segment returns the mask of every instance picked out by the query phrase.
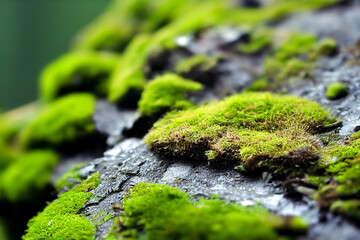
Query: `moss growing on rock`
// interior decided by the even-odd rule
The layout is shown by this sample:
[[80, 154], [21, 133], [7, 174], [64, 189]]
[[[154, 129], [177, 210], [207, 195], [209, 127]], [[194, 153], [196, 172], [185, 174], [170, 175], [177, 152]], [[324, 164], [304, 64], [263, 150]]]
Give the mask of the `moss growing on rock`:
[[245, 54], [256, 54], [260, 52], [266, 48], [271, 46], [272, 45], [273, 37], [272, 31], [268, 29], [258, 29], [260, 30], [255, 30], [251, 35], [250, 34], [251, 38], [249, 43], [242, 43], [237, 47], [238, 52]]
[[62, 190], [62, 189], [66, 189], [68, 190], [72, 188], [76, 184], [81, 182], [81, 179], [79, 171], [82, 167], [86, 165], [86, 163], [81, 163], [76, 165], [67, 172], [60, 178], [57, 181], [55, 185], [55, 187], [58, 192]]
[[29, 200], [36, 192], [40, 192], [46, 188], [49, 184], [51, 173], [58, 161], [58, 156], [54, 153], [50, 151], [42, 151], [38, 150], [27, 153], [21, 156], [8, 166], [0, 175], [0, 196], [12, 202], [16, 202], [24, 200]]
[[51, 203], [40, 213], [29, 221], [26, 233], [23, 237], [24, 240], [47, 239], [72, 239], [76, 240], [85, 239], [95, 239], [95, 228], [86, 217], [77, 214], [79, 211], [94, 194], [88, 191], [95, 189], [100, 182], [99, 174], [94, 174], [86, 180], [81, 183], [68, 192], [61, 194], [58, 199]]
[[269, 81], [267, 79], [263, 78], [259, 79], [254, 82], [253, 83], [248, 90], [249, 91], [255, 91], [253, 92], [263, 91], [267, 90], [269, 87]]
[[239, 164], [243, 164], [246, 169], [268, 168], [281, 173], [281, 171], [287, 168], [305, 167], [310, 165], [312, 160], [316, 159], [319, 146], [318, 142], [311, 134], [329, 121], [329, 113], [317, 104], [308, 100], [296, 97], [275, 95], [264, 93], [247, 93], [231, 97], [220, 102], [216, 102], [196, 109], [169, 114], [155, 124], [153, 128], [145, 138], [146, 143], [150, 145], [151, 149], [166, 154], [205, 159], [211, 162], [216, 161], [226, 164], [233, 161]]
[[110, 75], [114, 69], [119, 59], [117, 55], [106, 53], [101, 53], [91, 52], [73, 52], [63, 56], [45, 68], [41, 76], [41, 95], [43, 100], [47, 101], [51, 101], [61, 95], [73, 92], [92, 92], [100, 95], [104, 95], [107, 93], [108, 81]]
[[123, 200], [124, 212], [124, 216], [115, 220], [113, 232], [108, 236], [107, 240], [116, 239], [121, 239], [125, 236], [135, 239], [217, 239], [279, 239], [278, 232], [285, 231], [295, 233], [304, 232], [308, 225], [298, 218], [286, 217], [278, 217], [259, 207], [260, 206], [245, 207], [234, 204], [228, 204], [224, 201], [220, 200], [200, 200], [195, 203], [190, 202], [189, 195], [175, 188], [169, 187], [165, 185], [140, 183], [139, 182]]
[[329, 84], [327, 87], [326, 94], [327, 98], [331, 100], [336, 100], [345, 97], [348, 93], [348, 89], [346, 85], [344, 83], [340, 82], [336, 82]]
[[204, 71], [209, 71], [215, 67], [218, 62], [219, 58], [217, 57], [211, 57], [204, 55], [195, 55], [191, 57], [183, 60], [178, 63], [175, 68], [176, 72], [180, 74], [185, 74], [195, 70]]
[[156, 78], [149, 83], [142, 94], [141, 99], [139, 102], [139, 109], [141, 113], [147, 116], [152, 117], [158, 117], [167, 111], [171, 110], [175, 110], [186, 109], [192, 106], [192, 103], [186, 100], [184, 94], [189, 91], [196, 91], [202, 88], [201, 84], [192, 81], [186, 80], [174, 74], [166, 74]]
[[25, 148], [48, 147], [52, 147], [56, 148], [61, 147], [66, 144], [75, 143], [77, 140], [94, 135], [95, 131], [95, 127], [92, 118], [95, 108], [95, 99], [93, 95], [82, 93], [84, 94], [72, 94], [59, 99], [51, 104], [33, 121], [29, 125], [22, 133], [21, 138], [22, 143]]

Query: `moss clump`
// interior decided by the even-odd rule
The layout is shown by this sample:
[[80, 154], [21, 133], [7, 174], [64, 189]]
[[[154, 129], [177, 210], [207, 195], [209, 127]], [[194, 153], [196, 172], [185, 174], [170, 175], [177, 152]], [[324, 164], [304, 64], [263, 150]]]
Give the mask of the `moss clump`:
[[310, 71], [312, 66], [311, 63], [298, 60], [299, 59], [290, 59], [284, 66], [284, 67], [279, 74], [277, 78], [278, 81], [284, 81], [287, 79], [298, 76], [302, 74], [305, 75]]
[[313, 35], [309, 34], [301, 33], [297, 33], [299, 34], [296, 34], [291, 37], [286, 41], [277, 49], [276, 50], [275, 57], [278, 61], [283, 62], [284, 62], [292, 58], [300, 55], [307, 54], [314, 50], [317, 41], [316, 39]]
[[237, 47], [238, 52], [245, 54], [256, 54], [260, 52], [266, 48], [271, 46], [272, 45], [273, 35], [271, 30], [267, 29], [261, 29], [254, 31], [251, 35], [250, 34], [251, 38], [249, 43], [242, 43]]
[[113, 54], [107, 53], [85, 52], [72, 52], [60, 58], [46, 67], [41, 76], [40, 83], [42, 100], [51, 101], [61, 95], [73, 92], [92, 92], [101, 95], [105, 95], [107, 91], [108, 80], [118, 61], [118, 56]]
[[267, 90], [269, 87], [269, 83], [268, 79], [262, 78], [260, 79], [259, 79], [254, 82], [253, 83], [248, 90], [248, 91], [252, 91], [256, 92], [263, 91]]
[[195, 55], [191, 57], [183, 60], [178, 63], [175, 68], [176, 72], [180, 74], [185, 74], [194, 71], [202, 71], [204, 72], [209, 71], [214, 68], [217, 64], [220, 58], [216, 57], [211, 57], [204, 55]]
[[9, 201], [14, 202], [31, 199], [34, 193], [44, 190], [49, 183], [51, 173], [58, 161], [58, 156], [54, 153], [50, 151], [42, 151], [38, 150], [27, 153], [17, 159], [2, 172], [0, 176], [0, 195]]
[[360, 200], [352, 200], [342, 201], [340, 200], [335, 202], [331, 205], [330, 210], [333, 212], [342, 214], [351, 219], [355, 221], [359, 221], [360, 219]]
[[348, 93], [348, 89], [346, 85], [344, 83], [340, 82], [336, 82], [329, 84], [327, 87], [326, 94], [327, 98], [331, 100], [336, 100], [345, 97]]
[[83, 93], [85, 94], [72, 94], [59, 99], [51, 104], [33, 121], [29, 125], [22, 133], [21, 138], [22, 143], [25, 148], [48, 147], [60, 147], [67, 143], [74, 143], [76, 140], [93, 135], [95, 131], [95, 127], [92, 118], [93, 113], [95, 109], [95, 99], [92, 95]]
[[130, 194], [126, 196], [123, 201], [124, 211], [124, 217], [118, 218], [114, 223], [114, 228], [108, 239], [120, 239], [125, 236], [135, 239], [218, 239], [279, 239], [278, 232], [286, 230], [293, 233], [303, 232], [307, 228], [307, 224], [298, 218], [284, 218], [278, 217], [257, 206], [253, 207], [244, 207], [240, 205], [232, 204], [228, 204], [224, 201], [220, 200], [200, 200], [195, 203], [190, 202], [189, 195], [175, 188], [169, 187], [165, 185], [140, 183], [132, 189]]
[[192, 106], [192, 103], [186, 100], [185, 99], [184, 94], [189, 91], [196, 91], [202, 88], [201, 84], [192, 81], [186, 80], [174, 74], [166, 74], [156, 78], [147, 85], [143, 93], [139, 102], [139, 109], [141, 113], [147, 116], [152, 117], [158, 117], [167, 111], [172, 110], [186, 109]]
[[40, 213], [29, 221], [26, 233], [23, 237], [24, 240], [47, 239], [72, 239], [76, 240], [85, 239], [95, 239], [95, 228], [88, 219], [81, 215], [77, 215], [78, 212], [93, 195], [94, 194], [89, 191], [97, 187], [100, 182], [99, 178], [99, 174], [94, 174], [86, 180], [81, 183], [68, 192], [61, 194], [58, 199], [51, 203]]
[[318, 173], [311, 173], [305, 180], [318, 186], [318, 191], [314, 197], [322, 207], [329, 207], [331, 211], [342, 214], [356, 221], [360, 219], [360, 210], [359, 206], [360, 192], [360, 140], [360, 134], [355, 132], [349, 139], [349, 140], [330, 143], [329, 145], [322, 150], [321, 157], [317, 167]]
[[221, 161], [225, 164], [234, 161], [248, 169], [267, 168], [281, 172], [285, 168], [292, 168], [308, 166], [317, 157], [318, 143], [311, 134], [330, 120], [328, 111], [311, 101], [296, 97], [275, 95], [264, 93], [245, 93], [240, 95], [236, 95], [227, 99], [194, 109], [166, 115], [163, 119], [154, 124], [154, 127], [145, 138], [146, 143], [150, 145], [151, 149], [167, 154], [171, 153], [176, 155], [203, 159]]
[[62, 190], [63, 189], [70, 189], [75, 185], [80, 182], [81, 182], [81, 179], [79, 171], [82, 167], [86, 165], [86, 163], [81, 163], [76, 165], [62, 176], [60, 179], [58, 179], [55, 185], [55, 187], [58, 192]]

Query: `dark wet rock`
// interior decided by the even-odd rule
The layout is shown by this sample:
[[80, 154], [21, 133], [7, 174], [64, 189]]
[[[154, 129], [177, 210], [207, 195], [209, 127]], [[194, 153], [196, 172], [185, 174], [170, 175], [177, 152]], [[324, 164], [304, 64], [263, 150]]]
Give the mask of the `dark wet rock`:
[[[314, 201], [304, 198], [299, 201], [293, 201], [285, 197], [284, 189], [280, 185], [275, 182], [270, 184], [260, 178], [253, 178], [247, 177], [236, 171], [231, 169], [221, 168], [214, 168], [206, 164], [194, 162], [161, 158], [148, 150], [147, 146], [142, 143], [142, 141], [134, 139], [127, 139], [106, 152], [103, 158], [96, 159], [82, 169], [86, 169], [88, 175], [96, 172], [100, 172], [101, 183], [93, 192], [96, 196], [89, 201], [81, 211], [87, 218], [93, 221], [104, 212], [113, 216], [117, 216], [121, 214], [121, 210], [119, 206], [124, 195], [128, 190], [140, 182], [164, 183], [170, 186], [176, 187], [188, 193], [195, 199], [206, 197], [210, 197], [216, 194], [222, 199], [246, 205], [254, 205], [257, 201], [266, 208], [280, 215], [288, 215], [303, 216], [306, 220], [312, 224], [319, 223], [319, 209]], [[105, 237], [112, 226], [112, 220], [104, 223], [98, 223], [96, 238], [101, 240]], [[348, 228], [348, 222], [343, 225]], [[309, 232], [309, 236], [316, 233]], [[333, 226], [334, 230], [338, 228]]]
[[93, 117], [96, 129], [100, 132], [110, 137], [117, 137], [122, 135], [123, 130], [132, 126], [138, 114], [136, 111], [132, 110], [124, 109], [120, 109], [116, 106], [104, 100], [99, 100], [96, 105], [96, 109]]
[[262, 4], [260, 0], [240, 0], [239, 2], [241, 6], [251, 8], [257, 8], [261, 6]]
[[297, 30], [310, 33], [321, 39], [321, 38], [330, 37], [335, 39], [340, 45], [345, 46], [356, 42], [360, 37], [360, 7], [356, 0], [349, 4], [351, 6], [336, 7], [330, 8], [315, 12], [306, 12], [297, 14], [287, 19], [278, 25], [280, 28]]

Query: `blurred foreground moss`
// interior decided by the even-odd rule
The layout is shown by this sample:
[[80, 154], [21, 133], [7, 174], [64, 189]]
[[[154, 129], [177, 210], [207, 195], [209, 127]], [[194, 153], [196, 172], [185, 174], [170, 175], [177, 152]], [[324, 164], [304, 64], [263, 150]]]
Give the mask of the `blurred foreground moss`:
[[95, 228], [86, 217], [77, 214], [87, 201], [91, 199], [93, 195], [90, 191], [96, 188], [100, 182], [99, 174], [94, 174], [86, 180], [69, 191], [62, 194], [58, 197], [58, 199], [49, 204], [43, 211], [29, 221], [26, 233], [23, 237], [24, 240], [47, 239], [71, 239], [75, 240], [88, 239], [95, 239]]
[[32, 121], [22, 133], [21, 138], [22, 145], [27, 149], [43, 147], [57, 148], [62, 147], [65, 145], [74, 144], [79, 140], [91, 136], [95, 134], [95, 127], [92, 118], [92, 116], [95, 110], [95, 97], [90, 94], [71, 94], [59, 99], [51, 104]]

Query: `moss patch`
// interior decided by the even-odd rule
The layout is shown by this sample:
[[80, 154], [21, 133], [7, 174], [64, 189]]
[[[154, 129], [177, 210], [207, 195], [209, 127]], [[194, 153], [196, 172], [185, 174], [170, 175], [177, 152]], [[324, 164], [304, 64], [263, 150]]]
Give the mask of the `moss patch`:
[[348, 89], [346, 85], [344, 83], [340, 82], [336, 82], [332, 83], [327, 86], [326, 95], [328, 99], [335, 100], [345, 97], [348, 93]]
[[51, 203], [40, 213], [29, 221], [26, 233], [23, 237], [24, 240], [47, 239], [72, 239], [76, 240], [85, 239], [95, 239], [95, 228], [88, 219], [83, 216], [77, 214], [89, 199], [90, 200], [94, 193], [88, 192], [96, 187], [100, 183], [99, 174], [94, 174], [86, 180], [81, 183], [68, 192], [61, 194], [58, 199]]
[[[165, 25], [153, 33], [148, 35], [147, 39], [143, 41], [143, 36], [138, 34], [125, 50], [117, 69], [112, 79], [108, 97], [110, 101], [122, 104], [131, 102], [135, 103], [145, 85], [145, 78], [143, 72], [144, 65], [151, 52], [156, 49], [163, 48], [171, 48], [175, 47], [175, 38], [180, 35], [206, 28], [212, 26], [217, 26], [231, 23], [237, 25], [247, 25], [254, 26], [264, 21], [274, 20], [285, 16], [295, 11], [317, 8], [331, 4], [337, 1], [331, 0], [303, 1], [279, 1], [264, 8], [256, 9], [252, 9], [236, 8], [225, 1], [213, 0], [207, 1], [181, 1], [181, 4], [177, 3], [178, 10], [168, 20]], [[128, 96], [137, 93], [132, 101], [128, 101]], [[147, 1], [142, 2], [143, 7], [147, 6]], [[296, 47], [289, 50], [296, 51]], [[157, 15], [155, 11], [153, 16]], [[167, 10], [162, 13], [167, 13]]]
[[329, 113], [317, 104], [308, 100], [289, 96], [272, 95], [267, 93], [246, 93], [231, 97], [220, 102], [216, 102], [196, 109], [169, 114], [155, 124], [153, 128], [145, 138], [146, 143], [150, 145], [151, 149], [166, 154], [174, 154], [180, 156], [192, 157], [214, 161], [219, 161], [225, 164], [232, 161], [242, 164], [248, 169], [254, 169], [263, 167], [278, 171], [287, 167], [291, 168], [308, 166], [316, 157], [319, 146], [312, 133], [329, 121]]
[[128, 196], [123, 200], [124, 212], [124, 216], [117, 219], [114, 223], [114, 228], [107, 240], [114, 239], [118, 239], [122, 237], [134, 239], [230, 239], [279, 239], [278, 233], [287, 230], [293, 233], [303, 232], [307, 228], [307, 224], [298, 218], [284, 218], [278, 217], [257, 206], [253, 207], [245, 207], [234, 204], [228, 204], [224, 201], [220, 200], [200, 200], [195, 203], [190, 202], [189, 195], [175, 188], [169, 187], [165, 185], [140, 183], [133, 188]]
[[118, 56], [113, 54], [107, 53], [83, 52], [72, 52], [60, 58], [46, 67], [41, 76], [40, 83], [42, 99], [46, 101], [50, 101], [61, 95], [73, 92], [91, 92], [100, 95], [106, 95], [109, 76], [115, 68], [118, 61]]
[[0, 175], [0, 196], [12, 202], [31, 199], [34, 194], [44, 189], [49, 183], [51, 173], [58, 161], [58, 156], [50, 151], [34, 151], [25, 154], [17, 159], [4, 170]]
[[95, 127], [92, 118], [93, 113], [95, 109], [95, 98], [89, 94], [71, 94], [56, 101], [51, 104], [32, 122], [29, 125], [22, 133], [21, 138], [22, 143], [25, 148], [48, 147], [61, 147], [61, 145], [68, 143], [72, 143], [82, 138], [90, 136], [95, 133]]
[[76, 165], [62, 176], [60, 179], [58, 179], [55, 185], [55, 187], [58, 192], [63, 189], [70, 189], [75, 185], [81, 181], [79, 170], [84, 166], [87, 164], [85, 163], [81, 163]]
[[272, 31], [268, 29], [263, 28], [259, 29], [258, 29], [251, 33], [250, 38], [251, 36], [251, 38], [249, 43], [241, 43], [237, 48], [238, 52], [245, 54], [256, 54], [260, 52], [266, 48], [271, 46], [272, 45], [273, 37]]
[[181, 61], [176, 65], [175, 69], [177, 73], [182, 74], [188, 73], [197, 69], [200, 71], [209, 71], [215, 67], [219, 59], [218, 57], [211, 57], [204, 55], [195, 55], [191, 57]]
[[186, 80], [174, 74], [166, 74], [156, 78], [147, 85], [143, 93], [139, 102], [139, 109], [141, 113], [147, 116], [152, 117], [158, 117], [167, 111], [172, 110], [186, 109], [192, 106], [192, 103], [186, 100], [184, 94], [189, 91], [196, 91], [202, 88], [201, 84], [192, 81]]

